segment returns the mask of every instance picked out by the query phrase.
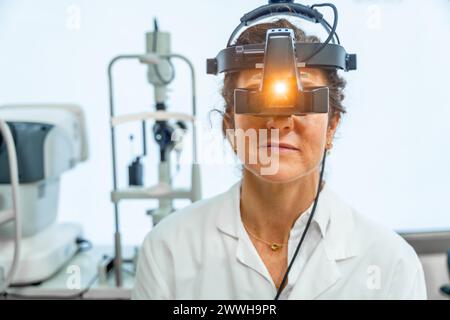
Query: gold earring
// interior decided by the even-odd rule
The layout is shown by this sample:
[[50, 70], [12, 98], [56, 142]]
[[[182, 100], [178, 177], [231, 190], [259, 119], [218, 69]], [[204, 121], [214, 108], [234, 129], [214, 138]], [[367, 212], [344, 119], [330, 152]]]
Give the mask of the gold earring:
[[333, 148], [333, 143], [331, 142], [327, 142], [326, 146], [327, 152], [326, 150], [327, 154], [328, 155], [329, 155], [331, 151], [332, 146]]

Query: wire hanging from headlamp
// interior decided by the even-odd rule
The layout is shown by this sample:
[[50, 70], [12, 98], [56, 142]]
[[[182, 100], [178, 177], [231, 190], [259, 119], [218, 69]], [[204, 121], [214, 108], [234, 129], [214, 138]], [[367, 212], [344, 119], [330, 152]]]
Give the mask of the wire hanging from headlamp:
[[296, 249], [292, 258], [289, 264], [285, 274], [275, 297], [274, 300], [278, 300], [281, 294], [283, 287], [287, 280], [288, 275], [297, 256], [308, 231], [314, 215], [318, 201], [321, 189], [321, 183], [322, 185], [326, 157], [327, 153], [325, 149], [323, 156], [322, 165], [317, 191], [312, 210], [306, 225]]
[[[329, 3], [325, 3], [321, 4], [316, 4], [311, 6], [312, 10], [315, 7], [330, 7], [333, 11], [334, 17], [333, 21], [333, 25], [329, 34], [326, 40], [322, 43], [321, 44], [318, 49], [315, 50], [311, 55], [306, 58], [301, 62], [306, 62], [321, 51], [322, 51], [335, 35], [339, 45], [341, 43], [340, 42], [336, 32], [338, 20], [338, 13], [337, 9], [333, 4]], [[330, 27], [329, 23], [323, 18], [322, 18], [325, 23], [328, 27]]]

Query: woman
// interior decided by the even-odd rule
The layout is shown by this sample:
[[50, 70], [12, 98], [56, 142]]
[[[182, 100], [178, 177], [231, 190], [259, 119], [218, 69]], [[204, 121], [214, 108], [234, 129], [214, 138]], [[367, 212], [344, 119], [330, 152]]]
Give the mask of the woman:
[[[197, 202], [171, 215], [154, 228], [145, 239], [140, 256], [133, 299], [272, 299], [276, 296], [282, 299], [425, 299], [426, 293], [422, 267], [413, 249], [398, 235], [361, 216], [323, 182], [317, 206], [301, 248], [287, 276], [286, 271], [311, 214], [319, 183], [321, 161], [324, 151], [332, 148], [334, 136], [344, 110], [342, 104], [345, 82], [336, 72], [302, 68], [302, 81], [304, 85], [328, 86], [330, 91], [330, 114], [311, 114], [300, 116], [253, 116], [233, 113], [233, 92], [235, 88], [248, 88], [259, 85], [262, 76], [258, 70], [252, 70], [226, 75], [222, 93], [226, 103], [223, 122], [223, 134], [230, 130], [246, 132], [264, 130], [278, 133], [278, 137], [271, 136], [265, 140], [258, 136], [256, 146], [246, 142], [242, 153], [236, 145], [236, 135], [226, 135], [243, 164], [242, 179], [223, 194]], [[275, 22], [252, 26], [240, 35], [235, 44], [264, 43], [267, 29], [278, 28], [294, 29], [296, 41], [319, 42], [317, 37], [307, 36], [284, 18]], [[277, 170], [270, 174], [262, 174], [262, 161], [250, 161], [251, 155], [263, 153], [277, 157]]]

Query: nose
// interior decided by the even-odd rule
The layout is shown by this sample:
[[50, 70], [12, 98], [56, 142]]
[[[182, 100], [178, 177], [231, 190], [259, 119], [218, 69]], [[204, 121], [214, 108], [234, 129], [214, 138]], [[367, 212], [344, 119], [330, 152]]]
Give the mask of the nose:
[[267, 117], [267, 121], [266, 125], [268, 130], [273, 129], [278, 129], [280, 132], [292, 130], [293, 126], [293, 117], [291, 116], [269, 116], [271, 117]]

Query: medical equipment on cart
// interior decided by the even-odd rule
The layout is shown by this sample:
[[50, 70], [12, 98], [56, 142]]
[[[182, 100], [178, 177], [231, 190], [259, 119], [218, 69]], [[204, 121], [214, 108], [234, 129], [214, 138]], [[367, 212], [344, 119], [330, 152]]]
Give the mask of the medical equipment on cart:
[[[38, 283], [48, 278], [58, 271], [78, 250], [77, 240], [81, 235], [82, 231], [80, 226], [70, 223], [56, 223], [61, 177], [63, 173], [72, 169], [79, 163], [88, 159], [88, 151], [84, 116], [81, 108], [75, 105], [42, 105], [10, 105], [0, 107], [0, 118], [4, 123], [2, 132], [3, 137], [0, 141], [0, 211], [7, 214], [0, 215], [0, 249], [0, 267], [16, 269], [12, 278], [7, 279], [8, 283], [19, 285]], [[11, 145], [11, 138], [13, 139], [17, 161], [15, 161]], [[18, 175], [18, 184], [15, 178], [16, 170]], [[11, 216], [11, 207], [15, 213]], [[12, 219], [16, 215], [16, 224]], [[20, 201], [16, 198], [19, 193]]]
[[[113, 190], [111, 194], [111, 199], [114, 205], [115, 221], [115, 232], [114, 236], [115, 248], [114, 268], [117, 287], [122, 285], [122, 271], [121, 236], [119, 220], [119, 201], [134, 199], [157, 199], [159, 204], [157, 208], [148, 211], [155, 225], [174, 210], [173, 199], [188, 199], [192, 202], [201, 199], [200, 168], [197, 162], [196, 129], [194, 121], [196, 116], [195, 73], [192, 63], [183, 55], [171, 53], [170, 44], [170, 33], [159, 31], [158, 25], [155, 19], [154, 24], [154, 31], [146, 33], [147, 53], [120, 55], [111, 60], [108, 67], [110, 114], [113, 173]], [[117, 115], [114, 100], [113, 76], [112, 71], [116, 62], [130, 59], [138, 61], [148, 66], [148, 81], [154, 87], [155, 111], [145, 111], [133, 114]], [[142, 133], [143, 153], [135, 158], [128, 168], [130, 185], [126, 187], [119, 187], [117, 176], [116, 139], [116, 126], [131, 122], [141, 123]], [[192, 107], [192, 114], [167, 111], [167, 92], [168, 86], [175, 77], [175, 70], [171, 59], [179, 59], [186, 63], [190, 69], [191, 75]], [[190, 188], [176, 188], [172, 186], [171, 171], [171, 151], [180, 152], [181, 148], [180, 142], [187, 129], [189, 121], [192, 125], [193, 161], [191, 169], [191, 183]], [[158, 184], [151, 186], [143, 186], [141, 174], [145, 174], [145, 168], [142, 168], [141, 158], [147, 154], [147, 123], [150, 120], [154, 122], [152, 130], [154, 138], [159, 147]]]

